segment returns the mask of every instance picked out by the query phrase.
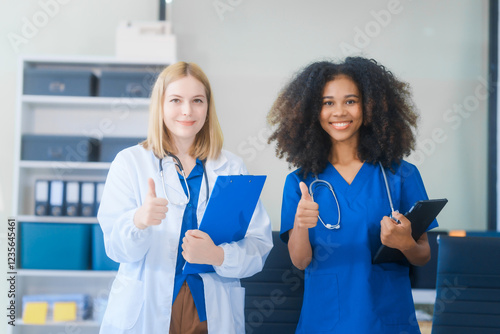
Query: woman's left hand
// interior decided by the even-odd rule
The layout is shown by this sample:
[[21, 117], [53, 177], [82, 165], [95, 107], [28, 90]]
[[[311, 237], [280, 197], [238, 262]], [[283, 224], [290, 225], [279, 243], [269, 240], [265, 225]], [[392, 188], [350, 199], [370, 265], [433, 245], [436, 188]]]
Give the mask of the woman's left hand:
[[411, 234], [411, 223], [404, 215], [397, 212], [393, 212], [392, 215], [394, 218], [400, 221], [400, 225], [395, 221], [389, 217], [385, 216], [383, 218], [381, 221], [381, 230], [380, 235], [382, 244], [389, 247], [397, 249], [401, 251], [406, 251], [416, 246], [416, 243]]
[[217, 266], [223, 265], [224, 257], [224, 251], [222, 247], [216, 246], [208, 234], [202, 231], [194, 229], [196, 230], [188, 230], [182, 240], [182, 255], [187, 262], [195, 264], [207, 264]]

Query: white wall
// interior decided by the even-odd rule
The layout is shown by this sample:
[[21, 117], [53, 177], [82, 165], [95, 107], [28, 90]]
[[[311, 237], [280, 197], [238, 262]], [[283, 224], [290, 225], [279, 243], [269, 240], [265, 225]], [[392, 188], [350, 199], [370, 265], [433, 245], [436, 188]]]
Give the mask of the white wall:
[[[486, 225], [486, 89], [481, 83], [487, 76], [487, 37], [488, 1], [462, 0], [431, 1], [393, 0], [332, 1], [264, 0], [218, 0], [214, 1], [174, 0], [171, 13], [178, 40], [178, 59], [197, 62], [209, 75], [215, 92], [217, 109], [226, 139], [225, 147], [243, 157], [252, 173], [269, 175], [263, 194], [264, 203], [272, 218], [274, 228], [279, 229], [281, 192], [285, 176], [289, 171], [286, 163], [274, 157], [274, 148], [267, 145], [266, 115], [279, 90], [294, 73], [311, 61], [328, 58], [340, 59], [352, 52], [376, 59], [412, 85], [416, 102], [421, 111], [418, 152], [409, 159], [417, 164], [423, 176], [430, 198], [447, 197], [450, 202], [438, 219], [443, 229], [484, 229]], [[11, 1], [2, 0], [0, 18], [3, 36], [0, 40], [2, 59], [0, 63], [1, 101], [0, 139], [3, 162], [0, 167], [0, 236], [5, 236], [6, 216], [10, 215], [13, 167], [9, 161], [13, 156], [15, 93], [17, 78], [17, 57], [22, 54], [93, 55], [113, 55], [115, 27], [121, 19], [153, 20], [157, 18], [157, 1], [96, 1], [47, 0]], [[23, 26], [35, 19], [43, 19], [43, 11], [53, 14], [46, 22], [39, 21], [40, 28], [15, 49], [8, 39], [13, 33], [23, 37]], [[41, 4], [58, 3], [47, 9]]]

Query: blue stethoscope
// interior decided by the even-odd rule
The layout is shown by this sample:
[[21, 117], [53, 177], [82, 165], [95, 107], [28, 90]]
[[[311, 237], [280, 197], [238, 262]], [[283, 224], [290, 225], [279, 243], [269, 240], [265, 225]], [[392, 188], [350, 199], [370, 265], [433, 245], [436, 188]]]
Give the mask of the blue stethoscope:
[[[320, 221], [327, 229], [336, 230], [340, 228], [340, 216], [341, 218], [340, 209], [340, 205], [334, 190], [332, 186], [329, 182], [324, 180], [320, 180], [316, 175], [314, 180], [309, 186], [309, 191], [312, 199], [314, 200], [313, 185], [320, 186], [326, 186], [331, 192], [335, 200], [337, 206], [338, 212], [338, 220], [335, 225], [329, 224], [325, 224], [321, 217], [318, 214], [318, 218]], [[389, 201], [391, 209], [391, 213], [395, 211], [393, 205], [391, 194], [386, 174], [384, 169], [381, 163], [379, 161], [379, 165], [383, 175], [384, 180]], [[390, 217], [399, 223], [400, 222], [391, 216]]]
[[[183, 166], [182, 165], [179, 158], [173, 154], [167, 151], [167, 155], [173, 158], [175, 164], [178, 168], [184, 180], [185, 186], [187, 190], [187, 200], [179, 203], [175, 203], [170, 200], [167, 195], [165, 185], [163, 164], [163, 160], [161, 157], [159, 160], [159, 172], [162, 182], [162, 186], [165, 197], [170, 204], [182, 206], [187, 205], [190, 201], [190, 192]], [[205, 166], [205, 161], [202, 161], [203, 172], [206, 186], [207, 190], [206, 197], [207, 204], [209, 199], [209, 186], [208, 179]]]

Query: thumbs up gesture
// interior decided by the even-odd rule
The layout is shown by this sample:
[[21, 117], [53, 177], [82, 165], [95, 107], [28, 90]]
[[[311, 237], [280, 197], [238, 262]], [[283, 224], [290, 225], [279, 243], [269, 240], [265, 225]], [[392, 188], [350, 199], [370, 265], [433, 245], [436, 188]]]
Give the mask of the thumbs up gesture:
[[297, 211], [296, 211], [294, 227], [305, 229], [312, 228], [316, 226], [318, 220], [319, 210], [319, 204], [315, 203], [309, 193], [308, 188], [304, 182], [300, 182], [299, 186], [302, 194], [301, 199], [298, 204]]
[[166, 217], [166, 213], [168, 210], [167, 206], [168, 202], [165, 198], [159, 198], [156, 196], [155, 185], [153, 178], [148, 178], [148, 184], [149, 188], [145, 198], [142, 206], [138, 208], [134, 216], [134, 224], [140, 229], [144, 229], [150, 226], [155, 225], [159, 225], [164, 218]]

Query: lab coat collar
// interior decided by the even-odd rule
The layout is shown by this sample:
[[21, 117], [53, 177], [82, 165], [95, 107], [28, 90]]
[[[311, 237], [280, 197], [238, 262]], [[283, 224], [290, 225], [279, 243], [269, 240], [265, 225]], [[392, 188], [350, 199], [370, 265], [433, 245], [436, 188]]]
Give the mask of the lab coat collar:
[[[205, 165], [207, 169], [214, 170], [214, 171], [224, 167], [227, 164], [228, 160], [226, 156], [222, 150], [217, 159], [207, 159]], [[164, 167], [164, 169], [167, 162], [168, 162], [168, 165], [174, 165], [175, 168], [175, 166], [173, 158], [171, 156], [167, 156], [163, 158]]]
[[[202, 184], [200, 191], [198, 203], [198, 215], [200, 219], [207, 205], [206, 196], [207, 191], [204, 178], [208, 176], [210, 191], [212, 190], [218, 175], [218, 171], [227, 167], [228, 160], [223, 150], [217, 159], [207, 159], [205, 165], [207, 176], [203, 175]], [[183, 189], [176, 170], [174, 161], [172, 157], [166, 156], [163, 160], [163, 166], [165, 175], [163, 181], [166, 185], [167, 194], [172, 201], [178, 203], [186, 200], [187, 198]], [[172, 177], [173, 174], [177, 177]]]
[[209, 170], [213, 170], [215, 171], [221, 168], [225, 167], [228, 161], [226, 156], [224, 153], [224, 151], [222, 151], [217, 159], [208, 159], [206, 162], [206, 168]]
[[172, 157], [168, 156], [163, 159], [164, 176], [162, 182], [164, 182], [166, 186], [167, 196], [172, 202], [178, 203], [186, 201], [187, 197], [182, 187], [181, 182], [177, 174], [176, 166], [174, 161]]

